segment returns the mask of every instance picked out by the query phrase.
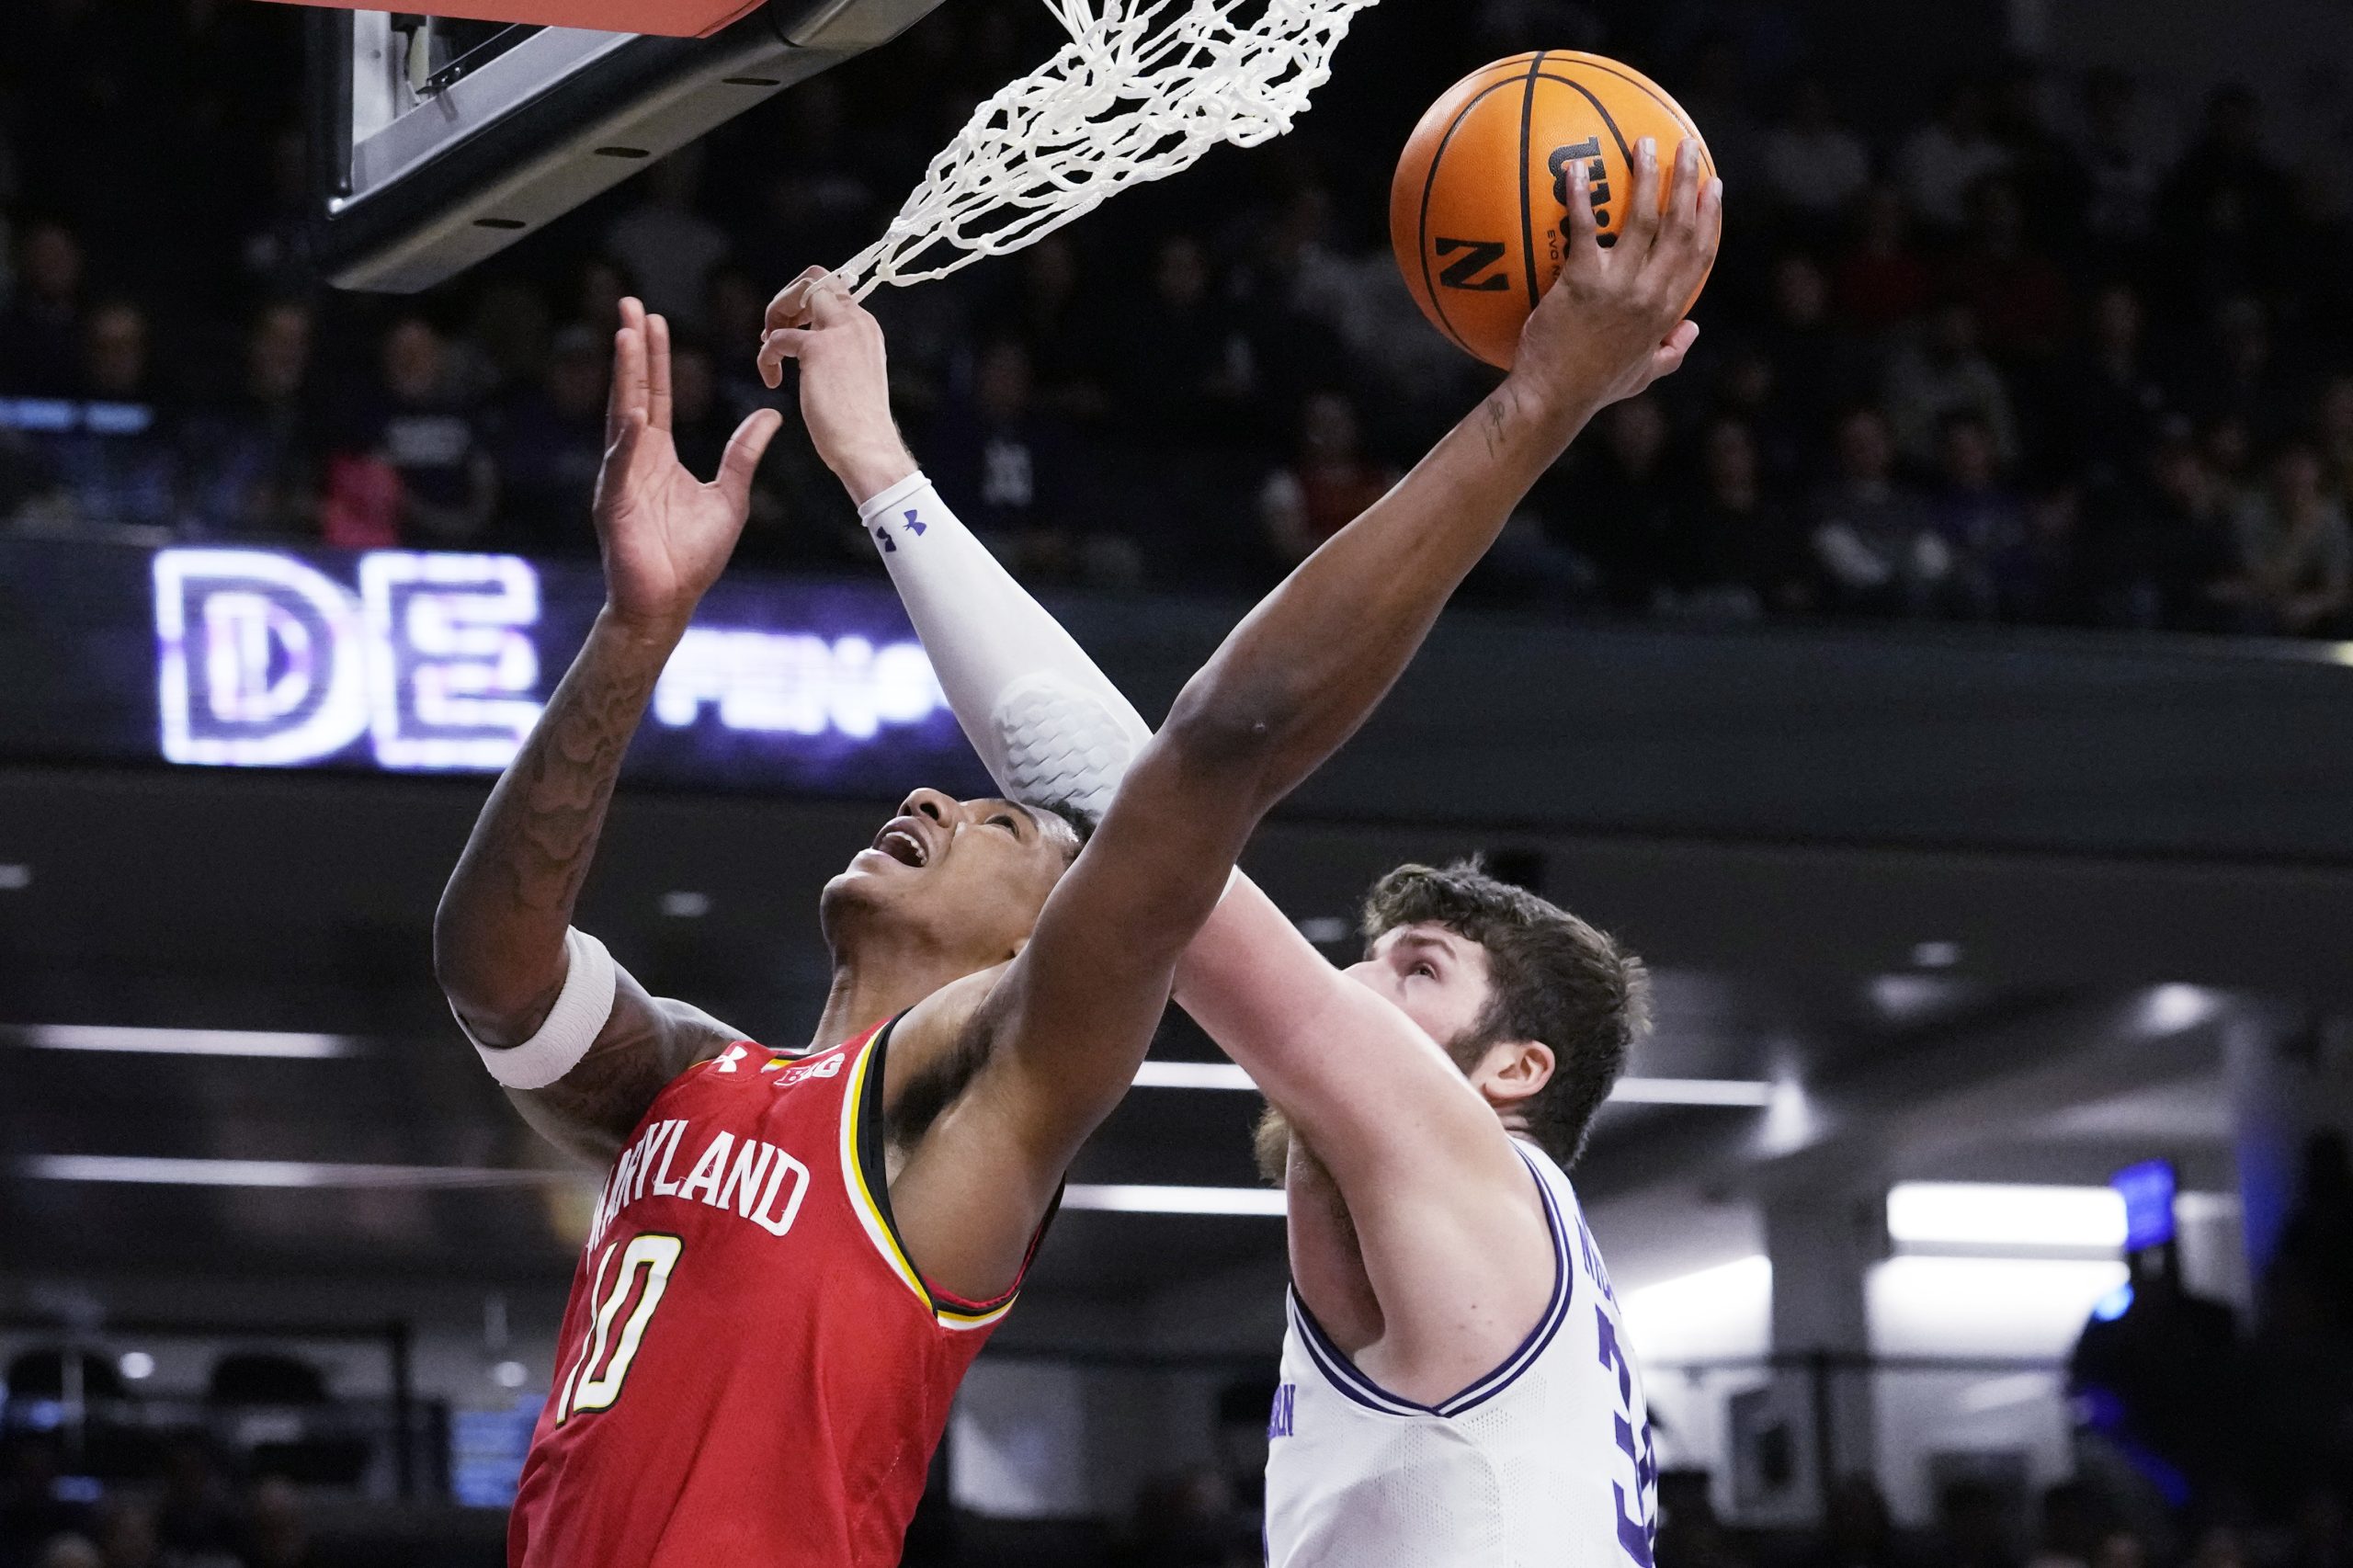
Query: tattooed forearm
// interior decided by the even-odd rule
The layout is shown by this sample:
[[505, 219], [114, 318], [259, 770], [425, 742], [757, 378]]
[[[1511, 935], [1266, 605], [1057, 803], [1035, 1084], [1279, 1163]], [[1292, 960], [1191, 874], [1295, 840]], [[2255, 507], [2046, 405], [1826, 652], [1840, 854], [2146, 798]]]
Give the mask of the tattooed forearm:
[[494, 790], [443, 897], [435, 929], [437, 971], [454, 1003], [485, 1043], [505, 1044], [529, 1038], [561, 990], [563, 936], [589, 868], [624, 756], [675, 639], [637, 636], [601, 619], [550, 701], [524, 747]]

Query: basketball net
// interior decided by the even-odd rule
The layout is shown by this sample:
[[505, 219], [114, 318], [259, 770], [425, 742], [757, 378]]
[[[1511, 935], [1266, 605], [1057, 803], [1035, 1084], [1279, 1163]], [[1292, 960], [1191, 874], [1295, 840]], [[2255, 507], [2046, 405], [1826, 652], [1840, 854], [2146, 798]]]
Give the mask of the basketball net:
[[1046, 0], [1073, 40], [1042, 66], [995, 93], [936, 158], [880, 240], [846, 264], [839, 274], [859, 299], [884, 281], [904, 284], [941, 278], [984, 256], [1015, 252], [1094, 210], [1128, 185], [1176, 175], [1221, 142], [1249, 148], [1285, 133], [1330, 74], [1330, 59], [1356, 14], [1376, 0]]

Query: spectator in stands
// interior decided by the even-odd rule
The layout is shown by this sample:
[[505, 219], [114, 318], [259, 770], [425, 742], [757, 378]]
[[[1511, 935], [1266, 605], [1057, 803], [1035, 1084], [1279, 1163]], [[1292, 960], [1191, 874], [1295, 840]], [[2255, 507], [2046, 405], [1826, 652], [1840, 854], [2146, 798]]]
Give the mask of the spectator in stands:
[[1791, 92], [1788, 116], [1767, 133], [1762, 160], [1767, 188], [1772, 199], [1815, 231], [1827, 230], [1869, 182], [1871, 171], [1869, 150], [1861, 138], [1837, 117], [1827, 89], [1818, 76], [1801, 77]]
[[2133, 78], [2115, 69], [2097, 68], [2087, 75], [2083, 94], [2085, 134], [2081, 155], [2089, 186], [2082, 226], [2097, 259], [2110, 267], [2136, 256], [2151, 231], [2160, 175], [2151, 150], [2154, 142], [2140, 120], [2140, 97]]
[[2113, 484], [2126, 480], [2156, 437], [2168, 406], [2167, 394], [2145, 348], [2145, 315], [2138, 292], [2128, 283], [2117, 282], [2104, 287], [2093, 299], [2086, 321], [2087, 337], [2061, 372], [2048, 438], [2053, 465], [2078, 465], [2094, 484]]
[[732, 244], [725, 232], [697, 210], [704, 154], [699, 142], [691, 143], [662, 159], [638, 178], [642, 200], [612, 222], [604, 234], [605, 250], [628, 271], [649, 312], [665, 315], [676, 325], [691, 329], [702, 326], [709, 274], [727, 256]]
[[320, 439], [312, 379], [313, 315], [307, 303], [281, 300], [256, 312], [246, 335], [243, 383], [233, 403], [195, 412], [187, 423], [183, 446], [189, 527], [199, 533], [253, 537], [290, 536], [313, 531]]
[[2100, 490], [2087, 515], [2076, 562], [2089, 612], [2098, 624], [2136, 629], [2213, 629], [2231, 617], [2211, 590], [2237, 575], [2236, 540], [2232, 529], [2232, 494], [2187, 428], [2177, 421], [2122, 483]]
[[[1108, 325], [1093, 304], [1093, 292], [1082, 287], [1078, 251], [1064, 234], [1048, 235], [1020, 254], [1017, 282], [995, 318], [1014, 327], [1030, 354], [1040, 406], [1075, 422], [1089, 424], [1100, 420], [1108, 410], [1102, 347], [1110, 335]], [[1156, 278], [1156, 298], [1168, 294], [1166, 280]], [[1202, 293], [1207, 291], [1206, 264], [1200, 267]], [[1158, 346], [1164, 351], [1180, 347], [1171, 341]]]
[[80, 391], [91, 401], [69, 407], [60, 427], [34, 435], [31, 443], [41, 492], [19, 511], [18, 523], [46, 529], [169, 528], [178, 520], [179, 457], [164, 412], [149, 400], [148, 327], [144, 312], [128, 301], [110, 301], [93, 310], [85, 323]]
[[[774, 398], [758, 378], [751, 357], [737, 351], [737, 345], [758, 342], [763, 329], [766, 306], [773, 292], [744, 267], [724, 264], [713, 269], [707, 287], [707, 338], [715, 347], [720, 399], [732, 418], [739, 420], [757, 407], [768, 405]], [[798, 418], [787, 418], [787, 434], [799, 425]]]
[[84, 256], [74, 233], [62, 222], [43, 219], [26, 225], [16, 259], [17, 284], [11, 304], [0, 316], [0, 391], [49, 395], [70, 395], [79, 379]]
[[2353, 603], [2353, 540], [2345, 510], [2323, 490], [2319, 456], [2309, 444], [2293, 440], [2280, 448], [2268, 466], [2268, 483], [2244, 495], [2234, 516], [2240, 574], [2223, 593], [2239, 608], [2246, 631], [2337, 635]]
[[98, 1547], [84, 1536], [69, 1533], [51, 1537], [42, 1547], [36, 1561], [37, 1568], [108, 1568]]
[[1934, 284], [1929, 267], [1911, 242], [1909, 215], [1901, 191], [1894, 186], [1878, 183], [1864, 190], [1856, 209], [1854, 239], [1836, 262], [1834, 292], [1838, 315], [1853, 326], [1868, 333], [1882, 333], [1912, 320], [1929, 306]]
[[2088, 176], [2075, 150], [2051, 126], [2046, 111], [2043, 72], [2032, 60], [2014, 58], [1994, 83], [1988, 112], [1994, 134], [2007, 154], [2005, 175], [2020, 206], [2026, 233], [2038, 251], [2073, 244], [2081, 231], [2090, 190]]
[[1870, 352], [1831, 316], [1829, 284], [1820, 266], [1808, 254], [1790, 252], [1777, 258], [1771, 277], [1770, 315], [1758, 337], [1772, 364], [1776, 393], [1789, 417], [1803, 431], [1826, 430], [1839, 409], [1867, 395], [1871, 381]]
[[1269, 548], [1287, 566], [1303, 560], [1325, 540], [1379, 499], [1397, 480], [1396, 472], [1373, 461], [1364, 451], [1355, 404], [1344, 393], [1324, 391], [1309, 398], [1302, 410], [1299, 442], [1291, 460], [1267, 480], [1259, 494], [1260, 519]]
[[1993, 436], [1997, 460], [2006, 472], [2018, 459], [2018, 439], [2009, 392], [1998, 369], [1979, 347], [1977, 317], [1969, 303], [1950, 299], [1935, 309], [1921, 340], [1900, 347], [1888, 361], [1884, 403], [1900, 454], [1909, 461], [1926, 467], [1935, 463], [1942, 422], [1956, 413], [1971, 413], [1982, 420]]
[[525, 389], [508, 403], [500, 420], [495, 452], [501, 497], [497, 531], [500, 542], [524, 552], [585, 552], [595, 549], [594, 534], [586, 525], [605, 445], [603, 417], [607, 388], [608, 345], [599, 334], [583, 324], [573, 324], [557, 334], [539, 384]]
[[509, 278], [485, 286], [469, 311], [465, 331], [450, 344], [450, 381], [453, 394], [468, 403], [494, 403], [538, 382], [544, 374], [555, 328], [546, 294], [527, 281]]
[[2222, 301], [2214, 308], [2206, 342], [2185, 361], [2176, 396], [2182, 406], [2207, 421], [2234, 418], [2244, 423], [2254, 441], [2262, 442], [2279, 438], [2302, 426], [2305, 408], [2299, 397], [2295, 369], [2282, 358], [2265, 302], [2252, 294], [2240, 294]]
[[1973, 410], [1960, 410], [1945, 417], [1940, 435], [1940, 483], [1929, 506], [1934, 526], [1953, 559], [1949, 607], [1967, 619], [2015, 619], [2018, 607], [2036, 595], [2024, 507], [2017, 494], [2003, 483], [1992, 433], [1984, 418]]
[[1804, 551], [1788, 510], [1769, 491], [1756, 440], [1745, 423], [1721, 416], [1707, 426], [1700, 450], [1701, 482], [1679, 506], [1672, 533], [1677, 557], [1668, 578], [1681, 608], [1732, 619], [1752, 619], [1766, 611], [1798, 611], [1811, 607], [1811, 582]]
[[1537, 493], [1552, 537], [1583, 562], [1599, 598], [1613, 609], [1633, 612], [1647, 610], [1665, 591], [1676, 566], [1677, 494], [1669, 458], [1669, 425], [1657, 397], [1646, 394], [1613, 404], [1600, 415], [1599, 440], [1581, 460], [1554, 472]]
[[1805, 425], [1779, 394], [1777, 367], [1762, 343], [1751, 337], [1735, 345], [1709, 380], [1713, 415], [1743, 423], [1755, 444], [1769, 485], [1783, 489], [1794, 483], [1826, 439], [1826, 429]]
[[2280, 226], [2290, 210], [2292, 192], [2289, 179], [2263, 147], [2258, 102], [2251, 88], [2233, 83], [2219, 87], [2210, 96], [2201, 131], [2185, 149], [2160, 188], [2157, 203], [2165, 248], [2163, 273], [2172, 278], [2186, 309], [2232, 295], [2263, 293], [2277, 265]]
[[1949, 288], [1953, 296], [1968, 301], [1977, 320], [1985, 349], [1997, 363], [2013, 367], [2045, 359], [2057, 350], [2069, 323], [2067, 282], [2056, 265], [2029, 240], [2026, 207], [2010, 175], [1989, 175], [1972, 186], [1966, 199], [1970, 226], [1965, 244], [1948, 267]]
[[1181, 233], [1163, 238], [1154, 251], [1150, 296], [1131, 311], [1112, 364], [1119, 410], [1136, 437], [1155, 446], [1234, 440], [1247, 431], [1255, 390], [1255, 369], [1249, 342], [1222, 301], [1212, 296], [1211, 263], [1199, 239]]
[[1751, 98], [1749, 63], [1744, 57], [1740, 40], [1728, 30], [1718, 30], [1701, 39], [1687, 70], [1677, 78], [1678, 99], [1697, 125], [1707, 127], [1711, 153], [1729, 189], [1761, 188], [1766, 130]]
[[1953, 567], [1951, 553], [1935, 529], [1922, 499], [1894, 475], [1895, 453], [1886, 420], [1875, 409], [1859, 407], [1847, 412], [1837, 426], [1836, 478], [1816, 492], [1808, 507], [1809, 539], [1824, 587], [1826, 608], [1848, 613], [1881, 615], [1924, 615], [1939, 601]]
[[1984, 85], [1974, 78], [1961, 77], [1948, 85], [1938, 115], [1906, 139], [1896, 158], [1896, 172], [1913, 215], [1936, 233], [1957, 233], [1964, 223], [1966, 192], [1983, 176], [2005, 167], [2010, 153], [1993, 135]]
[[[377, 384], [363, 395], [350, 417], [337, 454], [347, 462], [379, 466], [398, 481], [398, 504], [390, 509], [393, 539], [414, 546], [453, 548], [477, 544], [491, 522], [496, 497], [496, 477], [484, 430], [472, 409], [450, 395], [446, 350], [441, 334], [421, 316], [407, 316], [396, 322], [382, 339]], [[362, 545], [392, 541], [369, 535], [382, 532], [382, 509], [370, 515], [374, 527], [337, 541]], [[335, 506], [331, 474], [330, 514]]]
[[940, 418], [929, 446], [946, 493], [956, 496], [963, 517], [1027, 577], [1052, 581], [1132, 582], [1137, 564], [1124, 536], [1109, 530], [1079, 528], [1072, 503], [1074, 453], [1063, 426], [1036, 407], [1028, 351], [1017, 341], [1004, 338], [983, 350], [969, 395], [953, 402]]

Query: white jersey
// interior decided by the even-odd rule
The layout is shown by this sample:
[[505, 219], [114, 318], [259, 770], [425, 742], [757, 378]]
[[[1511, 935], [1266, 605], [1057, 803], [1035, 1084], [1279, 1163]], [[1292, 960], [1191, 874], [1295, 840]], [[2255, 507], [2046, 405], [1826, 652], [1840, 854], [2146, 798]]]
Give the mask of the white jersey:
[[1385, 1392], [1355, 1368], [1315, 1323], [1293, 1290], [1272, 1421], [1267, 1480], [1267, 1556], [1271, 1568], [1651, 1568], [1657, 1471], [1643, 1395], [1606, 1271], [1565, 1174], [1545, 1154], [1515, 1139], [1534, 1174], [1547, 1210], [1555, 1255], [1555, 1290], [1534, 1331], [1496, 1369], [1446, 1402], [1427, 1406]]

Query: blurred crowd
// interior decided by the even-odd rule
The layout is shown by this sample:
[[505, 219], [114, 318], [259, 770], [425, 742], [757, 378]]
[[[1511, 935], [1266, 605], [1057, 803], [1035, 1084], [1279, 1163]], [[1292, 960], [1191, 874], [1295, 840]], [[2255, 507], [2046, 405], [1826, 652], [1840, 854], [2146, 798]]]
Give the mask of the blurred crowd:
[[21, 1437], [7, 1444], [0, 1469], [0, 1568], [318, 1568], [323, 1560], [313, 1544], [301, 1492], [282, 1477], [266, 1476], [244, 1487], [233, 1486], [206, 1444], [192, 1438], [174, 1444], [164, 1457], [153, 1484], [116, 1490], [112, 1494], [63, 1483], [55, 1442]]
[[[1316, 109], [1289, 139], [1132, 193], [1030, 250], [872, 301], [891, 331], [901, 411], [920, 455], [963, 512], [1038, 581], [1180, 589], [1261, 584], [1366, 506], [1491, 379], [1417, 318], [1385, 244], [1387, 165], [1419, 104], [1476, 59], [1536, 41], [1611, 49], [1675, 87], [1726, 173], [1732, 222], [1692, 364], [1650, 396], [1609, 411], [1533, 495], [1473, 591], [1526, 606], [1711, 617], [1867, 616], [2342, 635], [2353, 625], [2353, 234], [2334, 172], [2274, 152], [2258, 95], [2225, 85], [2174, 135], [2131, 78], [2003, 63], [1918, 83], [1916, 121], [1861, 124], [1808, 61], [1802, 7], [1788, 7], [1775, 48], [1704, 26], [1711, 9], [1482, 2], [1462, 17], [1367, 16]], [[874, 233], [975, 99], [1047, 51], [1053, 26], [1034, 0], [957, 0], [890, 48], [796, 88], [450, 285], [405, 300], [335, 294], [312, 276], [298, 17], [231, 0], [28, 0], [0, 65], [0, 527], [21, 531], [563, 552], [586, 550], [609, 330], [628, 291], [675, 322], [680, 449], [707, 469], [742, 413], [771, 399], [750, 367], [764, 301], [803, 264], [844, 259]], [[774, 566], [856, 570], [865, 560], [849, 509], [804, 444], [789, 435], [763, 469], [745, 555]]]

